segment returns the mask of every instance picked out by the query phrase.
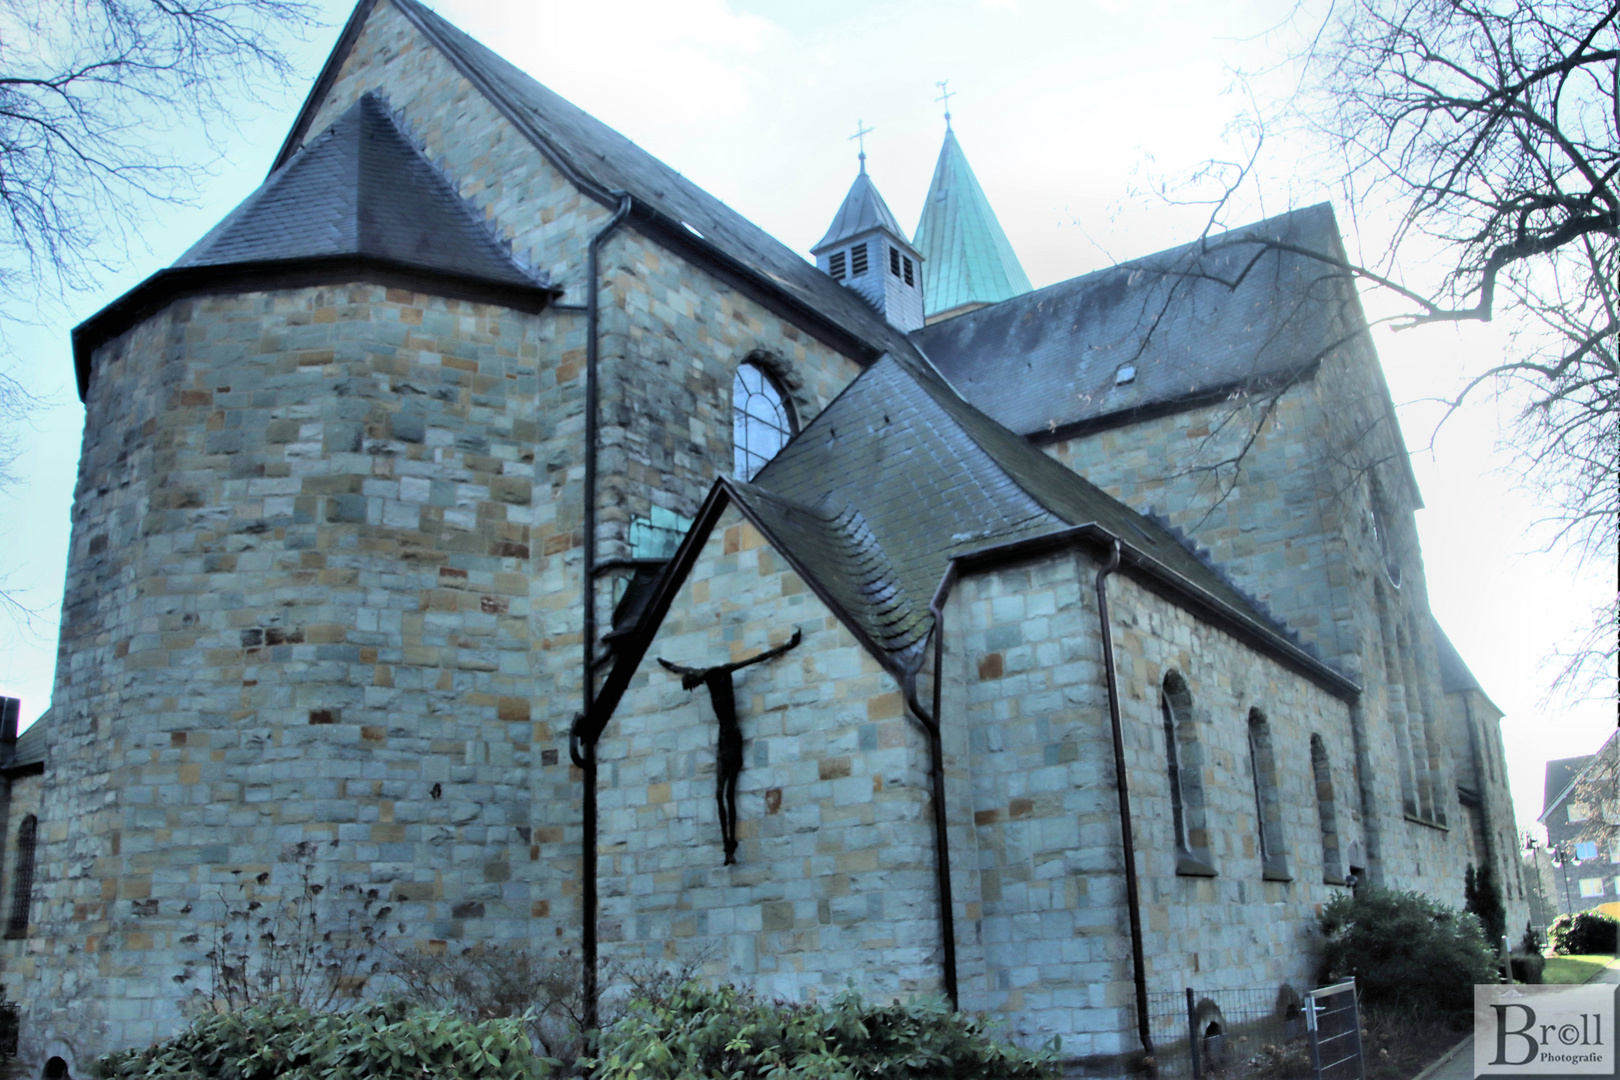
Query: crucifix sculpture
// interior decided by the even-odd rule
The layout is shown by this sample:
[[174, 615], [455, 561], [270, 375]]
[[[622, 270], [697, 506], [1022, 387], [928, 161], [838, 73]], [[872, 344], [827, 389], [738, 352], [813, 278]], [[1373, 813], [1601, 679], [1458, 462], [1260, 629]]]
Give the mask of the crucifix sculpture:
[[716, 800], [721, 824], [726, 866], [736, 863], [736, 784], [743, 765], [743, 739], [736, 713], [732, 673], [742, 668], [773, 659], [788, 652], [800, 643], [802, 633], [796, 628], [788, 642], [741, 661], [707, 668], [691, 668], [659, 657], [658, 662], [668, 670], [680, 675], [683, 688], [690, 691], [701, 685], [707, 687], [718, 724]]

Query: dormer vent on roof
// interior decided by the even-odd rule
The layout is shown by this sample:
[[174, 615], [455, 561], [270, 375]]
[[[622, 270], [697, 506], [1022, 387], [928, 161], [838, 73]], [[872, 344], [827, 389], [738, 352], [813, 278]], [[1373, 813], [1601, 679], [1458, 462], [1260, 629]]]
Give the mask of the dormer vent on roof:
[[923, 282], [920, 253], [909, 241], [865, 171], [863, 153], [861, 169], [825, 236], [811, 249], [819, 269], [862, 296], [897, 329], [908, 333], [924, 326]]

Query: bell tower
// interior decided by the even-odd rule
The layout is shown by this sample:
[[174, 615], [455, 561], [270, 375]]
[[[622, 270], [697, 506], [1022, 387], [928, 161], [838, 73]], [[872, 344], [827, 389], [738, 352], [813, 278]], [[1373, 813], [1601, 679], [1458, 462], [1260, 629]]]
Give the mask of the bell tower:
[[[860, 170], [825, 236], [811, 249], [819, 269], [866, 298], [891, 324], [906, 333], [919, 329], [925, 324], [920, 252], [912, 245], [866, 173], [866, 158], [863, 145], [859, 156]], [[863, 127], [852, 138], [861, 138], [871, 130]]]

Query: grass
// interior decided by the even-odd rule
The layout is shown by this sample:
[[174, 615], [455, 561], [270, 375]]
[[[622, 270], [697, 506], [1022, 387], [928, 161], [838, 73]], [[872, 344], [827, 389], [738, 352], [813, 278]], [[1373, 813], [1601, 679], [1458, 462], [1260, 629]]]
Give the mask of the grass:
[[1579, 984], [1585, 982], [1615, 958], [1613, 956], [1597, 954], [1587, 955], [1551, 956], [1546, 959], [1543, 975], [1543, 984]]

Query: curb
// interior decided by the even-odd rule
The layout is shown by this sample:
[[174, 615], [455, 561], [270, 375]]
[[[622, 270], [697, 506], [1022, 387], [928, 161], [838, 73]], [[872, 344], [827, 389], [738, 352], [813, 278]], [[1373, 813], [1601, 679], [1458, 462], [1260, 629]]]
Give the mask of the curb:
[[1412, 1080], [1428, 1080], [1433, 1075], [1447, 1066], [1460, 1054], [1471, 1050], [1472, 1042], [1472, 1034], [1463, 1037], [1455, 1046], [1412, 1078]]

